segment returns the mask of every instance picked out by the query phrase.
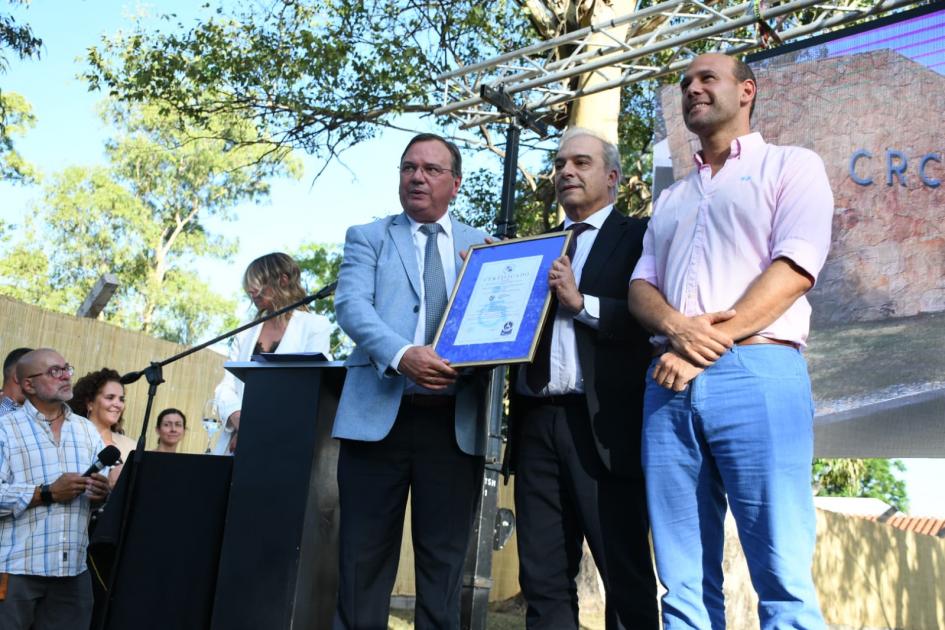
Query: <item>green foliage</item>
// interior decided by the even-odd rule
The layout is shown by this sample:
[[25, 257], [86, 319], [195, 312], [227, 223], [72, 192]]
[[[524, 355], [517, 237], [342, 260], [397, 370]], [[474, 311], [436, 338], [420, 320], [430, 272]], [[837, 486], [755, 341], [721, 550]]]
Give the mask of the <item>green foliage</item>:
[[161, 115], [153, 105], [133, 106], [111, 104], [102, 114], [120, 130], [106, 145], [108, 167], [72, 167], [54, 175], [45, 187], [43, 200], [19, 240], [0, 262], [0, 276], [5, 279], [4, 293], [52, 309], [73, 313], [102, 273], [114, 273], [121, 285], [102, 315], [107, 321], [183, 343], [192, 343], [209, 328], [219, 329], [232, 322], [233, 302], [217, 294], [195, 273], [199, 259], [229, 257], [235, 250], [235, 244], [207, 231], [204, 220], [209, 216], [229, 219], [234, 204], [267, 198], [271, 176], [297, 174], [300, 166], [286, 152], [250, 142], [257, 135], [251, 124], [232, 116], [218, 116], [207, 122], [207, 127], [247, 141], [239, 148], [218, 139], [199, 138], [199, 132]]
[[519, 17], [517, 5], [509, 0], [470, 2], [399, 3], [388, 0], [283, 0], [262, 4], [246, 0], [218, 6], [213, 14], [192, 26], [178, 24], [168, 32], [149, 32], [140, 27], [131, 33], [107, 39], [88, 51], [90, 67], [86, 75], [92, 89], [102, 89], [121, 101], [156, 100], [165, 114], [172, 113], [200, 125], [219, 112], [239, 112], [256, 123], [267, 143], [298, 148], [328, 159], [347, 148], [374, 136], [377, 126], [396, 126], [395, 117], [406, 112], [431, 113], [436, 92], [431, 79], [453, 63], [477, 60], [491, 52], [507, 50], [525, 43], [526, 21]]
[[[8, 66], [7, 56], [2, 52], [6, 48], [10, 48], [21, 59], [39, 55], [40, 50], [43, 44], [42, 40], [35, 36], [28, 24], [18, 24], [12, 15], [0, 13], [0, 72], [4, 72]], [[11, 5], [27, 4], [29, 0], [11, 0]]]
[[[36, 123], [28, 102], [20, 95], [13, 93], [6, 93], [0, 90], [0, 180], [8, 180], [20, 183], [35, 182], [36, 174], [32, 166], [26, 162], [14, 148], [13, 141], [15, 136], [21, 135]], [[43, 41], [35, 36], [28, 25], [18, 24], [12, 15], [0, 13], [0, 74], [8, 69], [8, 60], [3, 49], [11, 49], [17, 57], [23, 59], [38, 55]], [[27, 4], [21, 0], [11, 0], [12, 4]]]
[[[304, 243], [293, 255], [303, 271], [303, 284], [308, 287], [310, 292], [314, 292], [336, 280], [338, 275], [342, 258], [342, 250], [340, 246], [311, 243]], [[314, 311], [328, 317], [331, 322], [336, 325], [331, 337], [331, 352], [334, 359], [339, 360], [345, 358], [351, 351], [352, 343], [336, 323], [334, 304], [334, 295], [310, 305]]]
[[[480, 169], [465, 176], [459, 197], [452, 211], [457, 218], [471, 225], [482, 229], [491, 234], [496, 233], [496, 219], [501, 206], [502, 172], [498, 169]], [[550, 162], [546, 161], [543, 172], [534, 177], [537, 185], [534, 189], [528, 180], [521, 176], [517, 177], [514, 205], [515, 236], [524, 236], [538, 234], [547, 231], [557, 224], [557, 219], [553, 188], [550, 178]]]
[[28, 102], [21, 95], [11, 92], [0, 92], [0, 180], [8, 180], [19, 183], [28, 183], [36, 181], [37, 174], [33, 166], [28, 163], [15, 149], [13, 143], [14, 137], [22, 135], [35, 125], [35, 118]]
[[[92, 89], [100, 89], [125, 102], [153, 99], [161, 104], [162, 111], [201, 126], [216, 112], [238, 112], [252, 119], [272, 144], [302, 149], [327, 161], [351, 146], [374, 136], [378, 127], [396, 127], [403, 113], [432, 113], [440, 87], [432, 79], [442, 71], [522, 47], [540, 40], [530, 13], [536, 6], [510, 0], [413, 4], [381, 0], [280, 0], [264, 4], [243, 0], [232, 4], [214, 4], [213, 14], [194, 25], [173, 24], [174, 16], [164, 16], [169, 28], [159, 33], [139, 27], [129, 34], [108, 38], [89, 50], [87, 78]], [[621, 212], [642, 215], [650, 213], [650, 148], [653, 126], [655, 83], [634, 85], [621, 91], [620, 147], [623, 153], [625, 174], [616, 206]], [[545, 231], [559, 222], [550, 179], [550, 160], [540, 174], [518, 184], [515, 213], [520, 235]], [[497, 209], [502, 177], [484, 170], [467, 176], [458, 212], [475, 225], [489, 226]], [[569, 1], [544, 7], [562, 16], [589, 10]]]
[[619, 211], [634, 216], [648, 216], [652, 210], [651, 188], [652, 184], [652, 144], [656, 112], [655, 103], [659, 83], [654, 80], [630, 85], [621, 91], [621, 114], [618, 124], [618, 147], [621, 156], [624, 179], [620, 187], [616, 206]]
[[876, 459], [815, 459], [813, 465], [813, 479], [819, 496], [871, 497], [879, 499], [904, 512], [908, 511], [908, 496], [905, 482], [897, 477], [896, 473], [905, 472], [905, 464], [900, 460]]

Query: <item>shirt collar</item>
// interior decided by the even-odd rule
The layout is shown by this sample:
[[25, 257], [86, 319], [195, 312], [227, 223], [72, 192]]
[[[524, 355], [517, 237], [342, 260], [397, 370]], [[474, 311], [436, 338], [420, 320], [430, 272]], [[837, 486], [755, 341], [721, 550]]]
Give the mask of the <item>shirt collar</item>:
[[[765, 142], [759, 132], [754, 132], [749, 134], [734, 138], [731, 143], [730, 152], [727, 160], [736, 159], [740, 159], [744, 153], [750, 154], [756, 149], [764, 146]], [[693, 154], [693, 159], [698, 169], [706, 165], [703, 160], [702, 152], [701, 150]]]
[[[595, 229], [600, 230], [613, 207], [613, 203], [598, 210], [580, 222], [581, 223], [586, 223]], [[568, 229], [572, 224], [577, 223], [566, 216], [564, 222], [564, 229]]]
[[[452, 223], [449, 212], [445, 212], [435, 223], [439, 224], [443, 229], [448, 238], [452, 238]], [[411, 230], [411, 236], [415, 236], [423, 224], [413, 219], [409, 214], [405, 213], [409, 222]]]
[[[31, 420], [47, 422], [47, 418], [33, 406], [30, 400], [27, 398], [21, 408]], [[62, 403], [64, 410], [64, 414], [63, 416], [64, 420], [70, 420], [73, 414], [71, 409], [68, 404]]]

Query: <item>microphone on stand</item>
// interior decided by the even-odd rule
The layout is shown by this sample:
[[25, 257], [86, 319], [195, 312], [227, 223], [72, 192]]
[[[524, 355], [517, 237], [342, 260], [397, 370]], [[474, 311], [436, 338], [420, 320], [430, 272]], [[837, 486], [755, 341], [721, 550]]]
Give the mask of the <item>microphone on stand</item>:
[[139, 380], [144, 373], [143, 369], [142, 371], [133, 371], [125, 374], [120, 377], [119, 382], [123, 385], [131, 384]]
[[322, 288], [312, 296], [312, 300], [320, 300], [325, 298], [331, 295], [335, 292], [337, 285], [337, 280], [330, 283]]
[[112, 466], [119, 462], [120, 458], [120, 451], [115, 445], [108, 445], [98, 454], [97, 458], [87, 470], [81, 476], [88, 477], [95, 473], [99, 472], [105, 468]]

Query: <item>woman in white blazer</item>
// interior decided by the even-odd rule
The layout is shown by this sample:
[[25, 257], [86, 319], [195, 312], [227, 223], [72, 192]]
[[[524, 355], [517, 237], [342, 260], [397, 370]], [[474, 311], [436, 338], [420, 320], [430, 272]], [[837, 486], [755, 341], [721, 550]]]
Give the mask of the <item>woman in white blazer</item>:
[[[280, 353], [320, 352], [330, 359], [330, 338], [332, 326], [326, 317], [309, 311], [305, 306], [243, 331], [232, 340], [229, 355], [230, 361], [249, 361], [254, 354], [275, 352]], [[305, 297], [307, 293], [301, 284], [301, 271], [296, 261], [284, 253], [271, 253], [254, 260], [246, 269], [243, 279], [243, 288], [256, 307], [255, 319], [284, 307]], [[227, 371], [215, 391], [215, 403], [223, 428], [217, 435], [211, 450], [215, 454], [227, 454], [234, 451], [239, 424], [244, 383]]]

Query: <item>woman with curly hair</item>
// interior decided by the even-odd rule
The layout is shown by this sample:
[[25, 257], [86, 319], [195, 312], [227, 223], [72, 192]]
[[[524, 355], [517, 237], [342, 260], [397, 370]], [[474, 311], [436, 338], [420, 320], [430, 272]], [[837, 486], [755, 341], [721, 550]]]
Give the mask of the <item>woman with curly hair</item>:
[[[129, 455], [136, 445], [135, 441], [125, 435], [122, 427], [125, 404], [124, 388], [120, 381], [120, 373], [107, 367], [96, 371], [90, 372], [78, 380], [73, 387], [73, 397], [68, 403], [74, 412], [89, 419], [98, 430], [104, 443], [118, 447], [121, 453], [122, 462], [126, 461]], [[109, 470], [109, 482], [114, 488], [122, 467], [120, 463]]]
[[[301, 307], [246, 330], [233, 338], [229, 354], [229, 361], [249, 361], [253, 355], [263, 353], [281, 353], [321, 352], [329, 358], [331, 325], [327, 318]], [[293, 258], [283, 253], [270, 253], [251, 262], [243, 275], [243, 288], [255, 307], [254, 320], [285, 307], [305, 297], [307, 293], [301, 283], [301, 269]], [[222, 455], [234, 452], [239, 427], [243, 388], [243, 382], [227, 371], [215, 392], [215, 404], [223, 427], [211, 449], [214, 454]]]

